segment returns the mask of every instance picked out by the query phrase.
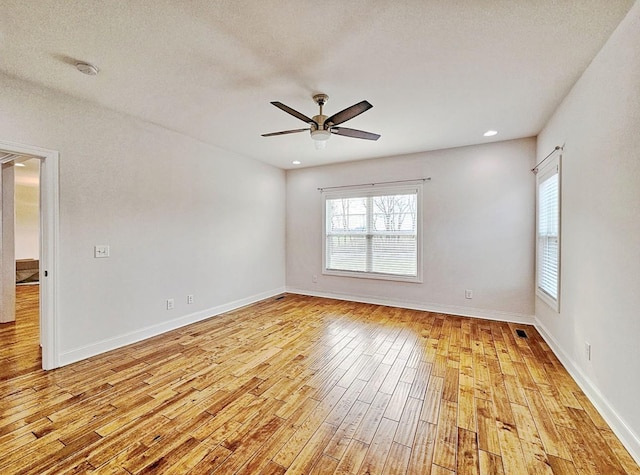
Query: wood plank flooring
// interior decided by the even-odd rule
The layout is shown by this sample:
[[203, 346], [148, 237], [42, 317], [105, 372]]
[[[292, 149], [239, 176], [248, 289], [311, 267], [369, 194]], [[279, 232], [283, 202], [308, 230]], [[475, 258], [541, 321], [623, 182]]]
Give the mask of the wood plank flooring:
[[0, 325], [0, 381], [37, 370], [42, 367], [39, 343], [39, 285], [22, 285], [16, 286], [16, 309], [17, 321]]
[[[32, 367], [37, 345], [37, 311], [32, 293], [13, 327], [0, 327], [0, 395], [0, 474], [116, 473], [242, 474], [640, 474], [640, 469], [532, 327], [371, 305], [291, 295], [265, 301], [154, 338], [47, 373]], [[32, 353], [27, 352], [27, 333], [32, 335]], [[524, 329], [529, 338], [518, 338], [515, 329]]]

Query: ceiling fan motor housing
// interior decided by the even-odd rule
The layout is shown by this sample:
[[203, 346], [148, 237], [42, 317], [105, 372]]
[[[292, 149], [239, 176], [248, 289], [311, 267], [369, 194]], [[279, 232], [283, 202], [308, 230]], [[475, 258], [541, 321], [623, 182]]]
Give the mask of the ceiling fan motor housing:
[[311, 130], [328, 130], [329, 128], [330, 127], [325, 127], [325, 122], [328, 116], [324, 115], [317, 115], [312, 117], [315, 122], [315, 124], [311, 124]]

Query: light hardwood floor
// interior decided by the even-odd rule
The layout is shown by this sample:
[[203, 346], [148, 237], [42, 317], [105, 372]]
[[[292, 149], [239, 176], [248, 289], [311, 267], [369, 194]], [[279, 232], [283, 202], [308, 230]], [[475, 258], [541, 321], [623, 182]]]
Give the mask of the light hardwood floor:
[[[40, 350], [38, 341], [39, 335], [38, 307], [39, 303], [39, 285], [21, 285], [16, 287], [16, 309], [17, 323], [0, 324], [0, 382], [10, 378], [38, 370], [42, 367]], [[0, 397], [4, 394], [0, 391]]]
[[[640, 470], [597, 412], [532, 327], [378, 306], [292, 295], [266, 301], [47, 373], [33, 368], [32, 359], [37, 343], [37, 316], [32, 289], [20, 291], [31, 306], [21, 306], [17, 324], [0, 328], [1, 371], [0, 390], [0, 473], [126, 473], [307, 474], [577, 474], [640, 474]], [[528, 339], [516, 337], [515, 329], [525, 329]], [[6, 346], [18, 339], [15, 356]], [[28, 352], [27, 333], [34, 343]]]

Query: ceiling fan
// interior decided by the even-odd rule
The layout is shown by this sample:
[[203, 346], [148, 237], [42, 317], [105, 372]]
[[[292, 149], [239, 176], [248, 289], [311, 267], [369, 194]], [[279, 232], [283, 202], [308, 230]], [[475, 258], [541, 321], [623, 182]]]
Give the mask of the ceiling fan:
[[357, 116], [373, 107], [368, 101], [362, 101], [347, 108], [329, 117], [323, 114], [323, 107], [329, 99], [328, 95], [324, 94], [315, 94], [312, 99], [319, 105], [319, 114], [310, 118], [303, 114], [277, 101], [271, 102], [273, 105], [308, 124], [309, 128], [296, 129], [270, 133], [262, 134], [263, 137], [275, 136], [310, 131], [311, 138], [314, 139], [315, 146], [319, 149], [325, 148], [326, 142], [332, 134], [340, 135], [348, 137], [370, 140], [377, 140], [381, 136], [377, 134], [359, 130], [337, 126]]

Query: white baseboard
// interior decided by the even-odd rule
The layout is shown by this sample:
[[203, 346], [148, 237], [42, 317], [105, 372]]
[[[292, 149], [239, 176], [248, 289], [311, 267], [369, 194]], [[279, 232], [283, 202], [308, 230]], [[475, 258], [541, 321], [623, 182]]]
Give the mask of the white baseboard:
[[189, 314], [165, 322], [101, 341], [59, 354], [58, 366], [63, 366], [72, 363], [143, 340], [193, 323], [198, 322], [277, 295], [284, 293], [285, 288], [278, 288], [214, 307]]
[[571, 357], [570, 358], [543, 324], [536, 318], [535, 327], [565, 368], [608, 424], [637, 463], [640, 465], [640, 437], [636, 434], [631, 429], [617, 412], [613, 408], [607, 399], [593, 383], [584, 373]]
[[292, 288], [286, 288], [288, 293], [327, 298], [394, 307], [404, 308], [414, 310], [434, 312], [469, 317], [523, 324], [534, 325], [536, 321], [535, 317], [531, 315], [484, 309], [470, 307], [443, 305], [435, 303], [420, 303], [397, 299], [393, 299], [365, 296], [357, 296], [333, 292], [318, 292]]

